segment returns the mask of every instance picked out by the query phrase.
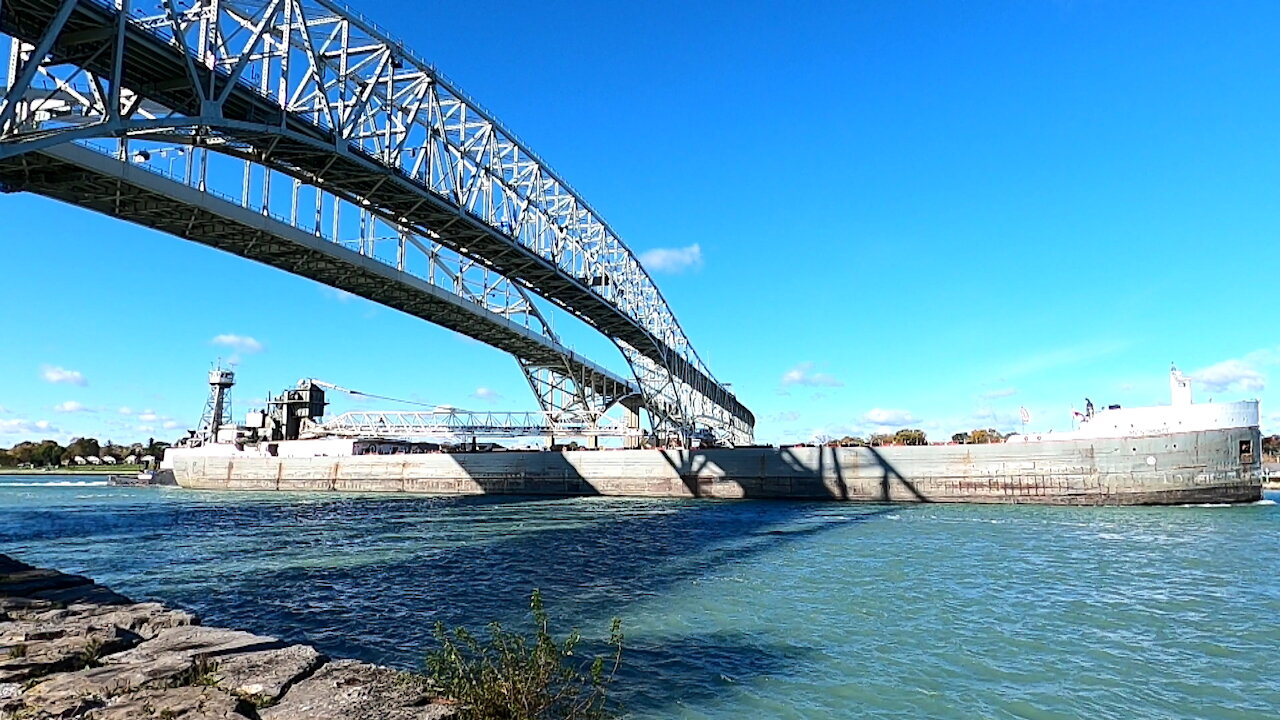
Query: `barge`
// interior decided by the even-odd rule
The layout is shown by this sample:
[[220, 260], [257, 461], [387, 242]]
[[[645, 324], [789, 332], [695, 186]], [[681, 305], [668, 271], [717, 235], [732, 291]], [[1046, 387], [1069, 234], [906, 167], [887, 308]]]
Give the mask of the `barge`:
[[[184, 489], [461, 494], [578, 495], [692, 498], [824, 499], [859, 502], [944, 502], [1085, 505], [1136, 505], [1252, 502], [1262, 498], [1261, 446], [1258, 401], [1192, 404], [1190, 381], [1175, 370], [1171, 371], [1172, 405], [1105, 409], [1087, 415], [1074, 431], [1017, 435], [1002, 443], [910, 446], [681, 448], [464, 452], [441, 452], [431, 445], [394, 437], [310, 437], [277, 429], [308, 412], [282, 403], [275, 433], [235, 433], [224, 441], [198, 442], [167, 450], [162, 465]], [[307, 388], [306, 398], [314, 409], [318, 388]]]

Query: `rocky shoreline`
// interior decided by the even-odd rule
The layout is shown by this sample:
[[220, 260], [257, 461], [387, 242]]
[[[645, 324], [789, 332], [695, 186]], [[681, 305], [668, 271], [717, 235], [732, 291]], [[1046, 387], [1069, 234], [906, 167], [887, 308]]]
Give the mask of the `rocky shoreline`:
[[422, 676], [351, 660], [331, 660], [313, 648], [236, 630], [202, 626], [193, 614], [154, 603], [136, 603], [87, 578], [34, 567], [0, 554], [0, 720], [44, 720], [78, 718], [97, 720], [433, 720], [453, 715], [453, 707], [433, 693]]

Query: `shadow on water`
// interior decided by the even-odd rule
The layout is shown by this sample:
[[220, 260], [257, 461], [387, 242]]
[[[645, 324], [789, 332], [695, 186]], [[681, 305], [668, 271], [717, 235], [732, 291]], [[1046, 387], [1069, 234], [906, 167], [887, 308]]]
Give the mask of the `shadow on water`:
[[[840, 506], [808, 502], [761, 503], [665, 500], [544, 500], [514, 496], [433, 497], [299, 496], [285, 500], [237, 502], [221, 495], [214, 505], [189, 501], [93, 512], [84, 507], [46, 528], [40, 512], [7, 526], [28, 529], [21, 538], [11, 529], [0, 532], [5, 545], [89, 547], [108, 543], [128, 552], [86, 551], [81, 571], [138, 597], [151, 597], [195, 611], [209, 624], [241, 628], [295, 642], [308, 642], [334, 657], [350, 657], [408, 668], [420, 667], [436, 621], [478, 629], [492, 619], [526, 631], [529, 593], [539, 587], [558, 631], [575, 624], [589, 637], [604, 636], [611, 616], [627, 618], [629, 606], [675, 595], [695, 580], [737, 564], [749, 564], [789, 543], [818, 541], [833, 529], [863, 523], [903, 508]], [[765, 645], [745, 634], [720, 631], [661, 639], [661, 644], [633, 635], [619, 688], [632, 709], [662, 709], [675, 698], [691, 702], [724, 690], [726, 684], [777, 673], [802, 660], [803, 650]]]

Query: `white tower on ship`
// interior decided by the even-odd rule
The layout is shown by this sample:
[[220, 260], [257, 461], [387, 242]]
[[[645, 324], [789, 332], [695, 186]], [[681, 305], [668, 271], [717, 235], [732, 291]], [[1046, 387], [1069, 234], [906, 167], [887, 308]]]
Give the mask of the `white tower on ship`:
[[1170, 378], [1171, 404], [1174, 406], [1185, 406], [1192, 405], [1192, 394], [1191, 379], [1185, 376], [1173, 365], [1171, 365]]
[[235, 376], [233, 371], [219, 367], [210, 371], [209, 376], [210, 392], [199, 425], [197, 436], [208, 442], [216, 442], [218, 429], [232, 419], [231, 389], [235, 383]]

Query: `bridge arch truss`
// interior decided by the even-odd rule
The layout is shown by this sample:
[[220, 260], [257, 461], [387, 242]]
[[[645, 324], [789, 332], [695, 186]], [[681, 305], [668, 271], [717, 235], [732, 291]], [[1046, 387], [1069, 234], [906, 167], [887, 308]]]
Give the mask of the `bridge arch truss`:
[[[651, 277], [608, 224], [533, 152], [432, 67], [365, 18], [328, 0], [161, 0], [159, 6], [123, 0], [0, 0], [0, 32], [12, 38], [5, 96], [0, 101], [0, 182], [7, 190], [29, 190], [85, 206], [259, 260], [412, 312], [513, 353], [546, 411], [587, 417], [620, 402], [647, 410], [655, 435], [685, 437], [706, 430], [731, 443], [750, 442], [755, 418], [702, 362]], [[612, 340], [631, 367], [633, 379], [624, 380], [565, 349], [529, 296], [541, 296]], [[139, 169], [164, 152], [182, 153], [181, 177]], [[240, 174], [217, 170], [230, 159], [242, 164]], [[440, 306], [419, 312], [407, 306], [429, 300]], [[92, 146], [104, 139], [115, 145], [97, 153]]]

